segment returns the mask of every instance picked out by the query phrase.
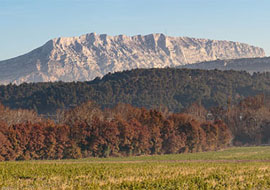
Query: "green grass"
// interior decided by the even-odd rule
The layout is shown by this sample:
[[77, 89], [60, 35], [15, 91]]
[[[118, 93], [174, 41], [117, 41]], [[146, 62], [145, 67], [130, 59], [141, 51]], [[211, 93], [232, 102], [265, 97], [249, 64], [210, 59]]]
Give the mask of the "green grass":
[[227, 161], [242, 160], [270, 160], [270, 146], [262, 146], [258, 147], [236, 147], [223, 150], [219, 151], [207, 152], [194, 153], [178, 154], [156, 155], [137, 156], [125, 157], [120, 157], [98, 158], [89, 158], [73, 160], [59, 160], [57, 161], [53, 160], [53, 162], [112, 162], [127, 161], [127, 162], [131, 161], [135, 161], [139, 162], [144, 161], [151, 161], [149, 162], [156, 161], [197, 161], [204, 160], [211, 161], [229, 160]]
[[19, 189], [253, 189], [270, 189], [270, 147], [255, 147], [233, 148], [222, 151], [187, 154], [169, 155], [145, 156], [118, 158], [91, 158], [75, 160], [37, 161], [3, 162], [0, 163], [0, 190], [4, 189], [8, 190]]

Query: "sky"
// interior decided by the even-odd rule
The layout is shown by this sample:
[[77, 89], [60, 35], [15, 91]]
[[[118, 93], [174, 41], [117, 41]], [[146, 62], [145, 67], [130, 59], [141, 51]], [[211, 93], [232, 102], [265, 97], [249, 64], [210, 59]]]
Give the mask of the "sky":
[[93, 32], [100, 34], [118, 35], [121, 34], [132, 35], [156, 33], [163, 33], [170, 36], [182, 36], [220, 40], [237, 41], [264, 48], [266, 55], [270, 56], [270, 0], [44, 0], [0, 0], [0, 61], [21, 55], [43, 45], [52, 38], [61, 37], [77, 36]]

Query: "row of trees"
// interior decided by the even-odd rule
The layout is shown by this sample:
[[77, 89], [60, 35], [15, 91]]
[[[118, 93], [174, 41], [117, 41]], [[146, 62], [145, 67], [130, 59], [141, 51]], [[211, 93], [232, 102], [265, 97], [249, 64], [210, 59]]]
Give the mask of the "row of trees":
[[220, 119], [224, 121], [230, 129], [234, 136], [234, 144], [237, 145], [254, 144], [252, 145], [269, 144], [270, 142], [270, 99], [261, 94], [253, 97], [249, 97], [239, 102], [239, 104], [234, 105], [230, 105], [230, 103], [226, 109], [216, 108], [212, 110], [215, 119]]
[[[13, 122], [9, 122], [1, 117], [9, 113], [4, 111], [0, 112], [0, 160], [17, 160], [40, 159], [54, 159], [77, 158], [93, 156], [103, 157], [112, 156], [140, 155], [145, 154], [162, 154], [204, 151], [221, 149], [230, 145], [232, 138], [230, 131], [222, 120], [208, 121], [194, 118], [193, 116], [185, 113], [179, 114], [172, 114], [165, 112], [154, 110], [149, 110], [142, 108], [135, 108], [129, 105], [120, 104], [112, 109], [101, 110], [92, 102], [88, 102], [75, 108], [64, 111], [58, 111], [53, 121], [43, 118], [33, 117], [27, 121]], [[8, 108], [1, 106], [2, 111]], [[21, 112], [24, 110], [17, 110]]]
[[222, 120], [229, 128], [233, 135], [233, 144], [238, 146], [243, 145], [251, 145], [270, 144], [270, 98], [262, 94], [254, 96], [245, 98], [236, 104], [232, 104], [230, 98], [228, 100], [226, 106], [222, 107], [214, 107], [208, 110], [206, 110], [198, 101], [185, 110], [186, 113], [191, 114], [200, 120]]
[[200, 102], [196, 102], [179, 114], [169, 112], [168, 109], [160, 107], [159, 110], [140, 108], [136, 108], [127, 104], [119, 104], [113, 108], [101, 109], [95, 103], [90, 101], [71, 109], [65, 110], [59, 110], [50, 118], [43, 118], [33, 111], [19, 109], [15, 110], [10, 109], [0, 104], [0, 160], [54, 159], [77, 158], [95, 156], [101, 157], [114, 156], [140, 155], [145, 154], [162, 154], [203, 151], [216, 150], [224, 148], [228, 146], [232, 143], [235, 145], [249, 145], [270, 144], [270, 99], [261, 94], [256, 96], [249, 97], [236, 104], [231, 103], [230, 98], [227, 102], [227, 105], [223, 107], [215, 107], [207, 110]]

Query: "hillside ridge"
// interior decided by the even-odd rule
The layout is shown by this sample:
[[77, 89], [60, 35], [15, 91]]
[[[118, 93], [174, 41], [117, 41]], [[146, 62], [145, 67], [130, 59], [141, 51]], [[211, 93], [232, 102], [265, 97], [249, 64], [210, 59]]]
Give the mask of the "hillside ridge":
[[186, 65], [178, 66], [178, 68], [198, 69], [209, 70], [217, 69], [220, 70], [231, 70], [242, 71], [246, 71], [252, 74], [252, 73], [257, 72], [269, 72], [270, 70], [270, 57], [264, 57], [262, 58], [250, 58], [234, 59], [218, 60], [203, 62]]

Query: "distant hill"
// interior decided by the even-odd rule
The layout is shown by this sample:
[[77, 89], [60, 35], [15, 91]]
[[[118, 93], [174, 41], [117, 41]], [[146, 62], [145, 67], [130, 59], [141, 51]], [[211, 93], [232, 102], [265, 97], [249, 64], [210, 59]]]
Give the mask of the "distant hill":
[[182, 37], [172, 37], [161, 34], [138, 35], [130, 37], [125, 35], [113, 36], [109, 36], [105, 34], [100, 35], [92, 33], [76, 37], [63, 37], [51, 40], [44, 45], [24, 55], [4, 61], [0, 61], [0, 84], [6, 84], [13, 83], [20, 84], [24, 82], [38, 82], [61, 81], [69, 82], [74, 81], [88, 81], [93, 79], [98, 76], [101, 77], [110, 72], [114, 72], [139, 68], [156, 68], [173, 67], [186, 64], [219, 59], [229, 59], [251, 57], [261, 57], [265, 56], [264, 49], [237, 42], [211, 40]]
[[270, 70], [270, 57], [265, 57], [263, 58], [249, 58], [237, 59], [219, 60], [204, 62], [186, 65], [180, 66], [178, 68], [200, 69], [213, 70], [211, 69], [225, 70], [229, 70], [246, 71], [250, 73], [259, 72], [269, 72]]
[[229, 96], [232, 102], [237, 102], [247, 96], [253, 96], [261, 93], [270, 94], [270, 73], [264, 73], [262, 74], [256, 73], [252, 75], [246, 72], [233, 71], [205, 70], [176, 69], [172, 68], [165, 68], [163, 69], [138, 69], [110, 74], [105, 75], [102, 79], [98, 78], [89, 82], [75, 82], [67, 83], [63, 82], [45, 83], [34, 83], [28, 84], [0, 86], [0, 100], [3, 104], [12, 108], [21, 108], [34, 109], [41, 113], [54, 113], [56, 109], [73, 107], [82, 103], [88, 100], [93, 100], [103, 107], [111, 107], [119, 103], [127, 103], [137, 107], [158, 108], [161, 106], [166, 107], [171, 111], [178, 112], [195, 102], [199, 101], [207, 108], [214, 106], [226, 106]]

